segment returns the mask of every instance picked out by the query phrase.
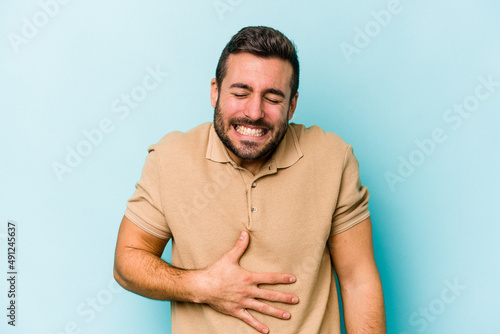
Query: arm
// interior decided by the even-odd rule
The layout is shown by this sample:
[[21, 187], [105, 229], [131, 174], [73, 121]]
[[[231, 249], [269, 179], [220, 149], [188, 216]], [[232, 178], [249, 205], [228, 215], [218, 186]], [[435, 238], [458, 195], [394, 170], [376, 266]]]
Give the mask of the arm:
[[375, 262], [373, 249], [371, 219], [369, 217], [345, 232], [330, 237], [329, 244], [333, 265], [338, 277], [344, 312], [346, 331], [350, 334], [379, 334], [386, 333], [385, 313], [381, 280]]
[[296, 280], [292, 275], [273, 273], [257, 273], [246, 271], [239, 266], [239, 260], [247, 248], [249, 241], [248, 233], [243, 232], [234, 247], [208, 268], [201, 270], [186, 270], [173, 267], [160, 258], [168, 241], [156, 237], [144, 231], [124, 217], [120, 227], [115, 254], [114, 276], [118, 283], [128, 290], [149, 298], [162, 300], [179, 301], [208, 304], [217, 311], [241, 319], [260, 332], [268, 333], [269, 329], [254, 318], [246, 309], [251, 309], [264, 314], [284, 319], [290, 319], [290, 313], [270, 306], [260, 300], [274, 301], [292, 304], [298, 302], [298, 298], [290, 294], [259, 288], [259, 284], [283, 284], [292, 283]]

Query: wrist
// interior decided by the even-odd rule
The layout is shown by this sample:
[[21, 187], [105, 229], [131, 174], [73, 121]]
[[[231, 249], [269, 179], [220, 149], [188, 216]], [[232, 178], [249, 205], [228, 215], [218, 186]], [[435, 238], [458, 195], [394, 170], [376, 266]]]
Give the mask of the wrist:
[[186, 277], [186, 286], [188, 287], [190, 298], [190, 302], [201, 304], [206, 303], [208, 299], [207, 297], [207, 293], [209, 290], [209, 282], [207, 278], [206, 279], [206, 274], [205, 270], [193, 270], [188, 272], [188, 277]]

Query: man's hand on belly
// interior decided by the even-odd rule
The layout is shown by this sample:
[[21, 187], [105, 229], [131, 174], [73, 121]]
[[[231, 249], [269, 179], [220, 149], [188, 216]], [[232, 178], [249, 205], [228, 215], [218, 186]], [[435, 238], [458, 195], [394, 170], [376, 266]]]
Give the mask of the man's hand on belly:
[[256, 320], [246, 309], [251, 309], [261, 313], [283, 319], [289, 319], [291, 313], [268, 305], [260, 300], [294, 304], [298, 303], [298, 297], [291, 294], [260, 288], [258, 284], [285, 284], [294, 283], [296, 279], [293, 275], [277, 273], [258, 273], [245, 270], [239, 266], [239, 261], [249, 244], [249, 234], [243, 231], [234, 247], [211, 266], [204, 270], [197, 271], [200, 293], [200, 299], [195, 302], [208, 304], [217, 311], [240, 319], [262, 333], [268, 333], [269, 329], [264, 325]]

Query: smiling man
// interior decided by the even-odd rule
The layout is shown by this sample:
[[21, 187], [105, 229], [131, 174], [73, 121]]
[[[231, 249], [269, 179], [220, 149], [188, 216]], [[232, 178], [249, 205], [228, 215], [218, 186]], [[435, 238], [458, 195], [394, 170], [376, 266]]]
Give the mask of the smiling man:
[[278, 58], [261, 58], [249, 53], [238, 53], [232, 55], [223, 66], [227, 66], [228, 70], [223, 80], [213, 79], [211, 83], [211, 96], [212, 104], [215, 108], [214, 117], [214, 128], [219, 138], [228, 150], [232, 159], [241, 166], [256, 174], [271, 152], [273, 152], [281, 141], [288, 129], [288, 122], [292, 117], [296, 106], [298, 95], [296, 91], [292, 93], [289, 81], [291, 80], [293, 73], [292, 65], [288, 62]]
[[[214, 109], [214, 122], [203, 124], [185, 133], [176, 132], [168, 134], [157, 144], [151, 146], [141, 178], [127, 208], [120, 227], [115, 255], [114, 277], [124, 288], [149, 298], [172, 301], [172, 333], [326, 333], [340, 333], [339, 307], [334, 273], [337, 272], [347, 333], [385, 333], [385, 318], [382, 288], [373, 253], [367, 189], [360, 182], [357, 161], [350, 146], [335, 134], [313, 127], [290, 123], [298, 103], [299, 64], [294, 45], [279, 31], [266, 27], [246, 27], [239, 31], [224, 48], [211, 84], [211, 102]], [[161, 256], [168, 240], [172, 240], [172, 264], [162, 261]]]

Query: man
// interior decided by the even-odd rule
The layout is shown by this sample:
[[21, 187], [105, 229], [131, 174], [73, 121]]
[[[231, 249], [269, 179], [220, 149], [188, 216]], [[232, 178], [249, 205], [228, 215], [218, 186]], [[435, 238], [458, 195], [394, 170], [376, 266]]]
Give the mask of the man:
[[[295, 111], [298, 97], [299, 65], [294, 45], [281, 32], [265, 27], [245, 27], [234, 36], [222, 52], [211, 87], [211, 103], [215, 110], [213, 123], [205, 123], [185, 133], [176, 132], [168, 134], [157, 144], [150, 147], [142, 175], [122, 220], [116, 248], [114, 273], [116, 279], [124, 288], [149, 298], [172, 301], [172, 321], [173, 333], [280, 333], [341, 333], [334, 269], [337, 273], [343, 302], [347, 333], [385, 333], [385, 316], [381, 283], [374, 259], [368, 205], [368, 190], [360, 184], [357, 161], [350, 147], [337, 136], [315, 127], [308, 128], [289, 122]], [[172, 238], [172, 265], [160, 258], [167, 243]]]

